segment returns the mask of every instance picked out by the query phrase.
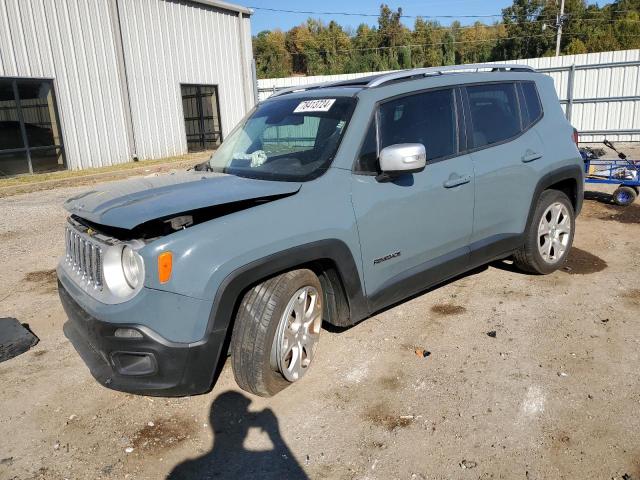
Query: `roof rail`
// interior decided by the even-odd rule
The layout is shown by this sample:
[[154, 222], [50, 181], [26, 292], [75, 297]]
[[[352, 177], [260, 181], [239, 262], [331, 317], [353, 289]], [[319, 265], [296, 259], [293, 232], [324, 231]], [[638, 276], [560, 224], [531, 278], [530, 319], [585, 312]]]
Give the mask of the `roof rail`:
[[324, 82], [322, 83], [317, 83], [313, 84], [301, 85], [290, 87], [283, 88], [278, 90], [268, 98], [272, 98], [294, 92], [310, 90], [322, 87], [327, 87], [333, 82]]
[[467, 72], [479, 72], [482, 70], [486, 70], [490, 72], [502, 72], [506, 71], [519, 72], [535, 72], [535, 69], [527, 65], [511, 64], [470, 64], [466, 65], [461, 65], [421, 68], [400, 71], [382, 75], [370, 81], [365, 88], [373, 88], [395, 81], [410, 79], [413, 77], [424, 77], [432, 75], [441, 75], [452, 72], [464, 73]]
[[288, 87], [278, 90], [269, 97], [270, 98], [295, 92], [299, 92], [321, 88], [329, 88], [335, 86], [339, 86], [360, 85], [364, 87], [367, 85], [364, 81], [360, 82], [359, 83], [357, 77], [356, 79], [325, 82], [316, 83], [304, 85], [300, 85], [292, 87]]
[[347, 80], [342, 80], [330, 82], [325, 82], [289, 87], [278, 90], [269, 97], [271, 98], [295, 92], [299, 92], [316, 89], [344, 86], [361, 86], [364, 88], [374, 88], [395, 81], [408, 80], [414, 77], [418, 78], [433, 75], [441, 75], [452, 72], [464, 73], [467, 72], [479, 72], [482, 70], [486, 70], [490, 72], [502, 72], [506, 71], [519, 72], [535, 72], [535, 69], [527, 65], [515, 64], [490, 64], [473, 64], [433, 67], [404, 70], [383, 74], [375, 74], [369, 77], [364, 77]]

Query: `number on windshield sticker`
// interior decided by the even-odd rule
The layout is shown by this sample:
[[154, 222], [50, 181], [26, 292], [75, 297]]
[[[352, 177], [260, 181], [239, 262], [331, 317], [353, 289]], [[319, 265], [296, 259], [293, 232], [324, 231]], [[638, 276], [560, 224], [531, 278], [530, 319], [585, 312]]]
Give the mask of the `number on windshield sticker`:
[[334, 103], [335, 103], [336, 99], [318, 99], [312, 100], [302, 101], [296, 108], [293, 113], [318, 112], [328, 112]]

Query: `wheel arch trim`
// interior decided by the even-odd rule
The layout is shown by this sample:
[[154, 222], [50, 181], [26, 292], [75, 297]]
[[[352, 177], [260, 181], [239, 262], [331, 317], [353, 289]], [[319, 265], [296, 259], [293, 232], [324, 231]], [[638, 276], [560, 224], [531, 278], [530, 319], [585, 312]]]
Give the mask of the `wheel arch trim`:
[[225, 277], [217, 289], [207, 326], [207, 334], [213, 331], [228, 330], [232, 324], [234, 314], [243, 294], [247, 289], [265, 279], [296, 268], [306, 268], [315, 262], [322, 261], [329, 261], [334, 264], [344, 288], [349, 306], [350, 317], [352, 324], [368, 316], [367, 302], [364, 296], [364, 290], [354, 256], [349, 248], [342, 240], [334, 239], [327, 239], [301, 245], [257, 259], [233, 271]]
[[[576, 182], [575, 202], [574, 206], [576, 216], [580, 213], [582, 206], [584, 195], [584, 184], [582, 167], [577, 164], [559, 168], [542, 176], [537, 183], [533, 194], [526, 225], [530, 224], [537, 205], [542, 192], [548, 189], [554, 185], [567, 180], [572, 180]], [[573, 205], [573, 199], [570, 198]]]

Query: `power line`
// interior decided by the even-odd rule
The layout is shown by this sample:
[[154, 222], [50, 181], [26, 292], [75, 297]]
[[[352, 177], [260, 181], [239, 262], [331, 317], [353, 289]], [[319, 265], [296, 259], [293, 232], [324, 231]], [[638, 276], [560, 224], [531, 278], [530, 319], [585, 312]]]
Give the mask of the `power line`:
[[[554, 20], [534, 20], [536, 21], [521, 22], [501, 23], [487, 24], [483, 23], [471, 25], [451, 27], [452, 26], [431, 25], [432, 31], [435, 32], [439, 32], [448, 31], [455, 32], [467, 30], [472, 30], [480, 28], [485, 28], [490, 30], [518, 25], [554, 24]], [[364, 34], [360, 34], [357, 32], [349, 37], [353, 40], [362, 38], [365, 39], [370, 37], [379, 36], [390, 36], [390, 34], [382, 32], [374, 28]], [[618, 23], [618, 20], [579, 19], [578, 21], [597, 21], [602, 25], [606, 25]], [[640, 20], [626, 20], [626, 22], [635, 23], [640, 23]], [[409, 30], [409, 33], [414, 33], [417, 31], [415, 30]]]
[[[288, 13], [323, 16], [324, 15], [339, 16], [374, 17], [379, 17], [380, 14], [361, 13], [349, 12], [321, 12], [297, 10], [279, 9], [263, 7], [251, 6], [249, 8], [256, 10], [266, 11], [280, 13]], [[445, 18], [449, 19], [464, 18], [487, 18], [498, 17], [502, 18], [503, 14], [483, 15], [407, 15], [401, 14], [398, 18], [411, 18], [415, 19], [420, 18]]]
[[[553, 38], [549, 35], [543, 34], [535, 34], [535, 35], [500, 37], [496, 37], [484, 39], [468, 40], [453, 40], [445, 42], [432, 42], [425, 44], [409, 44], [388, 46], [369, 47], [331, 50], [310, 50], [308, 53], [287, 51], [283, 53], [273, 53], [270, 55], [283, 56], [287, 55], [296, 56], [307, 55], [311, 53], [316, 54], [341, 54], [355, 52], [389, 50], [401, 48], [422, 48], [434, 46], [454, 45], [463, 44], [473, 44], [502, 41], [507, 40], [526, 40], [532, 38], [548, 37]], [[582, 36], [587, 35], [587, 33], [563, 33], [564, 36]], [[640, 34], [629, 34], [621, 36], [628, 38], [639, 38]]]
[[[440, 46], [454, 44], [482, 43], [489, 42], [493, 42], [501, 40], [524, 39], [538, 37], [549, 36], [544, 34], [539, 34], [537, 35], [503, 37], [498, 37], [485, 39], [471, 40], [454, 40], [446, 42], [432, 42], [425, 44], [411, 44], [388, 46], [370, 47], [343, 49], [338, 49], [333, 51], [325, 50], [310, 50], [309, 53], [322, 54], [332, 53], [330, 54], [368, 51], [390, 50], [397, 48], [421, 48], [433, 46]], [[306, 55], [306, 53], [298, 52], [286, 51], [287, 54], [292, 55]], [[276, 53], [276, 55], [281, 56], [286, 55], [283, 53]]]
[[[470, 30], [484, 27], [490, 29], [518, 25], [548, 24], [555, 23], [555, 20], [549, 19], [539, 19], [535, 20], [510, 22], [497, 22], [490, 24], [480, 23], [480, 25], [462, 25], [454, 27], [437, 24], [430, 26], [436, 31], [440, 31], [447, 30], [454, 31]], [[379, 16], [372, 14], [365, 14], [342, 12], [321, 12], [290, 10], [261, 7], [249, 7], [249, 8], [273, 12], [296, 13], [312, 15], [337, 15], [360, 16]], [[409, 16], [403, 15], [404, 18], [414, 18], [418, 19], [431, 18], [486, 18], [502, 16], [502, 15], [457, 16]], [[613, 19], [581, 18], [577, 18], [576, 21], [583, 22], [598, 22], [601, 24], [612, 24], [618, 21]], [[357, 38], [367, 38], [378, 35], [390, 36], [381, 32], [375, 29], [363, 35], [356, 34], [349, 37], [352, 39]], [[563, 16], [570, 21], [574, 14], [569, 13]], [[640, 23], [640, 20], [629, 19], [624, 21], [634, 23]], [[619, 12], [632, 12], [630, 11], [616, 11]], [[515, 14], [511, 17], [518, 17]]]
[[[322, 11], [297, 10], [272, 8], [253, 6], [249, 6], [252, 10], [266, 11], [276, 13], [287, 13], [322, 16], [344, 16], [367, 17], [379, 17], [381, 14], [350, 12]], [[404, 18], [415, 19], [419, 18], [426, 19], [452, 19], [465, 18], [469, 19], [488, 18], [517, 18], [520, 16], [516, 14], [506, 15], [502, 13], [498, 14], [462, 15], [408, 15], [402, 14], [397, 17]], [[634, 10], [616, 10], [608, 11], [602, 10], [596, 13], [608, 14], [613, 13], [638, 13]], [[567, 16], [571, 16], [575, 14], [567, 14]]]
[[[510, 18], [522, 18], [518, 15], [491, 14], [475, 15], [403, 15], [398, 18], [432, 19], [443, 18], [449, 19], [466, 18], [478, 19], [483, 18], [503, 18], [503, 22], [497, 21], [492, 24], [481, 23], [477, 25], [455, 26], [442, 26], [437, 23], [431, 25], [433, 33], [441, 34], [454, 33], [465, 30], [469, 30], [483, 27], [489, 30], [517, 25], [529, 25], [553, 23], [553, 20], [546, 20], [537, 13], [535, 19], [524, 21], [509, 21]], [[400, 48], [421, 48], [432, 46], [485, 43], [520, 39], [524, 40], [538, 37], [551, 37], [548, 33], [520, 36], [512, 36], [467, 40], [452, 40], [444, 42], [434, 42], [426, 44], [412, 44], [354, 48], [330, 50], [318, 50], [310, 49], [309, 53], [322, 54], [329, 54], [386, 50]], [[348, 12], [316, 11], [282, 9], [252, 6], [253, 9], [271, 12], [311, 15], [334, 15], [369, 17], [379, 17], [379, 14]], [[602, 25], [614, 24], [620, 20], [604, 18], [580, 18], [578, 13], [569, 13], [564, 15], [565, 20], [571, 20], [575, 16], [575, 22], [598, 22]], [[348, 37], [350, 41], [359, 40], [367, 40], [374, 36], [391, 38], [392, 34], [381, 32], [374, 27], [363, 35], [354, 34]], [[601, 10], [597, 12], [584, 12], [588, 13], [609, 14], [616, 13], [638, 13], [633, 10], [617, 10], [609, 11]], [[301, 52], [286, 51], [286, 53], [276, 53], [275, 55], [283, 56], [287, 54], [295, 56], [306, 55]], [[587, 33], [563, 33], [567, 36], [583, 36]], [[626, 22], [640, 23], [640, 20], [630, 19]], [[627, 37], [636, 37], [640, 35], [621, 35]]]

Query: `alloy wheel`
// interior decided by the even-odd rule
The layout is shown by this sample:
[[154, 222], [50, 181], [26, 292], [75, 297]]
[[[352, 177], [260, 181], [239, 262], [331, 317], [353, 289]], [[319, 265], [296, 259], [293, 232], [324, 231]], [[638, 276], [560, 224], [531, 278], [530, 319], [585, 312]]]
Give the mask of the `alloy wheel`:
[[297, 381], [306, 373], [314, 358], [318, 343], [322, 321], [322, 307], [318, 291], [313, 286], [306, 286], [296, 291], [289, 301], [280, 320], [277, 330], [272, 351], [272, 366], [276, 367], [288, 381], [293, 382]]
[[569, 210], [566, 205], [560, 202], [555, 202], [546, 209], [540, 221], [538, 229], [538, 249], [541, 256], [544, 261], [550, 264], [557, 263], [564, 255], [569, 245], [571, 230], [571, 220]]

